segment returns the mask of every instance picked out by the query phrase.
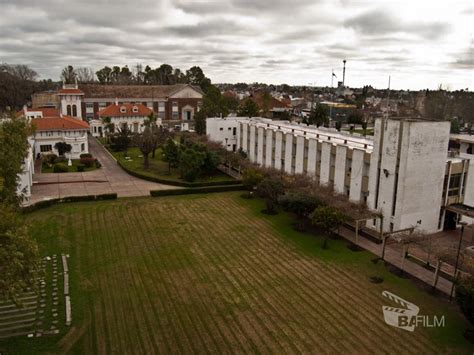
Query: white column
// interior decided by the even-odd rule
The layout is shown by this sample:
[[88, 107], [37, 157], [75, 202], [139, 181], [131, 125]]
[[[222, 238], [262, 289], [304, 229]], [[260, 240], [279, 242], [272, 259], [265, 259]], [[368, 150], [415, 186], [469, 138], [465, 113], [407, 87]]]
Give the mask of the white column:
[[260, 165], [264, 164], [263, 163], [264, 140], [264, 128], [262, 127], [258, 127], [257, 134], [258, 134], [257, 141], [257, 163]]
[[241, 123], [237, 122], [237, 133], [236, 137], [237, 141], [236, 144], [236, 148], [238, 151], [241, 147], [241, 131], [242, 127], [243, 127]]
[[298, 136], [296, 139], [296, 147], [295, 168], [295, 173], [298, 174], [302, 174], [303, 172], [304, 162], [304, 154], [305, 138], [302, 136]]
[[332, 144], [329, 142], [322, 142], [321, 153], [320, 179], [320, 184], [325, 185], [329, 184], [330, 168], [331, 148]]
[[242, 150], [246, 152], [248, 155], [248, 148], [249, 150], [248, 143], [248, 127], [249, 127], [248, 123], [242, 123], [242, 130], [243, 128], [242, 135]]
[[249, 158], [251, 162], [255, 162], [256, 160], [256, 129], [255, 125], [250, 125], [250, 131], [249, 154]]
[[336, 192], [341, 193], [345, 193], [344, 184], [346, 172], [346, 161], [347, 147], [339, 144], [336, 148], [335, 166], [334, 183], [334, 188]]
[[274, 167], [279, 170], [281, 169], [282, 149], [283, 133], [280, 131], [276, 131], [275, 134], [275, 163]]
[[265, 166], [271, 168], [272, 166], [272, 162], [273, 142], [273, 135], [274, 133], [272, 129], [266, 129], [266, 147], [265, 162]]
[[292, 172], [292, 156], [293, 140], [294, 138], [292, 134], [289, 133], [285, 135], [286, 144], [285, 142], [285, 158], [284, 169], [286, 173], [291, 174]]
[[316, 171], [316, 167], [317, 147], [317, 140], [312, 138], [310, 138], [308, 144], [308, 160], [307, 171], [309, 175], [314, 176], [315, 176]]
[[350, 182], [350, 193], [349, 197], [350, 201], [355, 202], [361, 202], [361, 196], [362, 182], [364, 166], [364, 151], [359, 149], [354, 149], [352, 155], [351, 177]]

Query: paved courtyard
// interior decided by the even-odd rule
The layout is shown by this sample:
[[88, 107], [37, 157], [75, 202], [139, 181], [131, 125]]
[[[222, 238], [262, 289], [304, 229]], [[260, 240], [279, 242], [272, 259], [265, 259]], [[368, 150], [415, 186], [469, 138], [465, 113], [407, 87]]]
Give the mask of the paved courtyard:
[[53, 198], [60, 198], [69, 196], [92, 195], [107, 193], [117, 193], [119, 197], [144, 196], [148, 196], [151, 190], [170, 189], [174, 189], [179, 187], [150, 182], [131, 176], [121, 169], [113, 158], [106, 150], [96, 139], [89, 137], [89, 152], [102, 163], [102, 167], [94, 171], [79, 173], [52, 173], [42, 174], [38, 172], [33, 175], [33, 180], [32, 195], [29, 203], [34, 203], [40, 201]]

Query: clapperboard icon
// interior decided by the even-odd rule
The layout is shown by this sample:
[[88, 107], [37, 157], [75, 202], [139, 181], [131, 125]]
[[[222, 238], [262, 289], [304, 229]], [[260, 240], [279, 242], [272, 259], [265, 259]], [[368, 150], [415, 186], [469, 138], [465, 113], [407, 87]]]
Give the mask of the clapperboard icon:
[[407, 301], [392, 293], [387, 291], [383, 291], [382, 294], [385, 297], [396, 303], [400, 306], [398, 307], [382, 306], [384, 317], [386, 324], [409, 331], [413, 332], [415, 328], [415, 324], [412, 322], [401, 322], [400, 319], [409, 320], [418, 315], [419, 311], [419, 307], [410, 302]]

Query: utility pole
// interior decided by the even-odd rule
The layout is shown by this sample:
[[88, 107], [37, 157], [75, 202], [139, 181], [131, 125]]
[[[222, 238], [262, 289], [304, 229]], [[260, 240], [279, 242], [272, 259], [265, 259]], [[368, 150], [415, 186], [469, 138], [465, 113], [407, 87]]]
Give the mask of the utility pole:
[[389, 74], [388, 85], [387, 102], [386, 115], [387, 119], [389, 115], [390, 101], [390, 87], [391, 81], [391, 77]]
[[344, 58], [343, 63], [343, 79], [342, 84], [344, 88], [345, 85], [345, 69], [346, 61]]

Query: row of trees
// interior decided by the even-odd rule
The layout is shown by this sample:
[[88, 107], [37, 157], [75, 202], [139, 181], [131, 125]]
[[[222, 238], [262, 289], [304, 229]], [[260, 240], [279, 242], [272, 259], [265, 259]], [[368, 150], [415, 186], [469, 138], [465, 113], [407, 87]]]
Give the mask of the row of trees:
[[27, 138], [32, 132], [32, 126], [23, 118], [17, 118], [12, 112], [6, 119], [0, 119], [0, 238], [0, 298], [5, 297], [15, 300], [17, 294], [28, 287], [34, 288], [39, 266], [39, 254], [37, 245], [30, 235], [28, 227], [24, 222], [19, 211], [19, 207], [24, 195], [24, 191], [18, 192], [18, 177], [22, 170], [22, 166], [28, 150]]
[[92, 69], [83, 67], [75, 68], [71, 65], [66, 66], [61, 73], [61, 80], [67, 83], [72, 83], [76, 82], [83, 83], [91, 83], [96, 82], [95, 76], [100, 84], [106, 85], [110, 84], [131, 85], [170, 85], [184, 83], [195, 85], [201, 87], [205, 92], [211, 83], [210, 79], [206, 77], [202, 69], [198, 66], [194, 66], [184, 72], [178, 68], [174, 68], [168, 64], [163, 64], [156, 68], [152, 68], [147, 64], [144, 68], [141, 64], [137, 64], [130, 69], [128, 65], [122, 66], [105, 66], [94, 73]]

